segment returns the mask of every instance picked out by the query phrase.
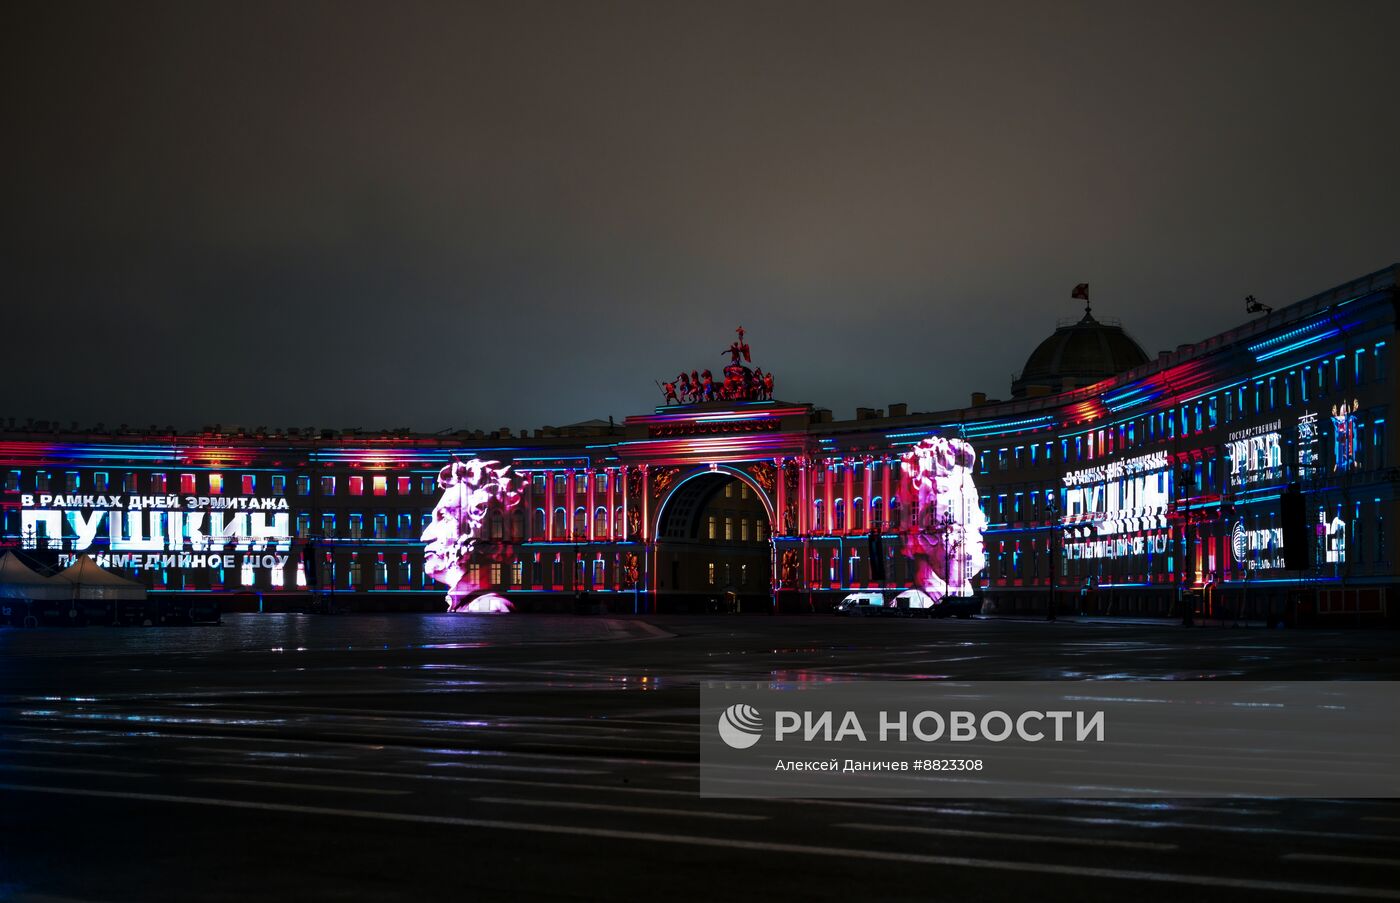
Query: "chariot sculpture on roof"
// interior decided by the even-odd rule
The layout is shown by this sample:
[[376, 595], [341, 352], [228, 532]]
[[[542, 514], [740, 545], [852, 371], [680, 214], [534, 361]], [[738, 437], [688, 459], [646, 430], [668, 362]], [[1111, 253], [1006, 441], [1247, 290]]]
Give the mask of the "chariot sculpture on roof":
[[771, 400], [773, 396], [774, 378], [771, 372], [766, 373], [760, 368], [747, 366], [752, 360], [750, 347], [745, 340], [745, 329], [741, 326], [736, 329], [737, 337], [723, 353], [729, 355], [731, 360], [723, 369], [723, 381], [717, 384], [710, 369], [683, 371], [674, 379], [659, 383], [667, 405], [690, 404], [719, 400], [730, 401], [748, 401]]

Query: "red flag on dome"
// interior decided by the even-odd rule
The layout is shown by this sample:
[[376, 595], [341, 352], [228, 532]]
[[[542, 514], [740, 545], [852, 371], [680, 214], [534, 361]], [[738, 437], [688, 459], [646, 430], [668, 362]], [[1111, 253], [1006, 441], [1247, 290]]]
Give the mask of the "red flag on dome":
[[1075, 286], [1071, 294], [1072, 299], [1078, 299], [1089, 300], [1088, 291], [1089, 287], [1087, 283], [1080, 283]]

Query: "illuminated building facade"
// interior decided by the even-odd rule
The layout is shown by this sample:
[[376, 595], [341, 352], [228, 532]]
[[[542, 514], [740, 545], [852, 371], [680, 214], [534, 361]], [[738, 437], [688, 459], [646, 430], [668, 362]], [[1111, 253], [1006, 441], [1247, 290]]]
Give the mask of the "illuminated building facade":
[[[772, 400], [739, 362], [712, 399], [683, 403], [684, 386], [651, 414], [513, 436], [509, 432], [443, 437], [325, 432], [157, 434], [62, 431], [47, 423], [8, 427], [0, 437], [2, 543], [57, 566], [84, 552], [163, 593], [220, 592], [270, 606], [294, 606], [312, 590], [376, 609], [441, 609], [449, 587], [460, 599], [492, 590], [524, 609], [559, 610], [581, 589], [608, 598], [614, 611], [704, 610], [729, 595], [747, 611], [823, 611], [852, 589], [969, 585], [997, 613], [1044, 614], [1052, 597], [1058, 610], [1152, 617], [1180, 613], [1181, 593], [1190, 589], [1210, 615], [1258, 617], [1290, 611], [1326, 618], [1385, 619], [1396, 609], [1396, 459], [1387, 425], [1397, 386], [1393, 363], [1397, 267], [1391, 267], [1091, 383], [1081, 354], [1071, 379], [1058, 380], [1050, 364], [1073, 349], [1038, 347], [1011, 400], [934, 413], [861, 410], [855, 420], [835, 421], [824, 409]], [[1287, 567], [1280, 498], [1296, 482], [1306, 501], [1307, 567]], [[940, 493], [954, 471], [978, 504], [922, 501], [915, 487], [920, 443], [949, 460], [928, 482]], [[1082, 320], [1066, 342], [1109, 344], [1112, 369], [1137, 358], [1116, 339], [1091, 339]], [[724, 385], [755, 400], [723, 400]]]

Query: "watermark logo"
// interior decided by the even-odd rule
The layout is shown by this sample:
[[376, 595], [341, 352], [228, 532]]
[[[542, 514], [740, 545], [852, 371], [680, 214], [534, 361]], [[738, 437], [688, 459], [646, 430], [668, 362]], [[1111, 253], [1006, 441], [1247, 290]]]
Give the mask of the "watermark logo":
[[718, 720], [718, 731], [724, 742], [733, 749], [746, 749], [757, 743], [760, 738], [762, 730], [762, 717], [758, 710], [748, 704], [733, 704], [723, 711]]

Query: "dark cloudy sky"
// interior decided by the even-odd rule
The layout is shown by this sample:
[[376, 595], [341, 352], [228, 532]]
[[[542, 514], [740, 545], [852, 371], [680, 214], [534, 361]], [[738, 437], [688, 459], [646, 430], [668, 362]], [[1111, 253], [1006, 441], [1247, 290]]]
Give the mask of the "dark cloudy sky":
[[298, 3], [24, 3], [7, 6], [4, 31], [4, 319], [7, 384], [0, 416], [134, 423], [517, 428], [644, 412], [660, 399], [652, 379], [718, 363], [736, 325], [746, 326], [759, 365], [777, 372], [780, 397], [831, 406], [839, 417], [898, 400], [922, 411], [962, 405], [972, 389], [1005, 396], [1011, 375], [1058, 318], [1081, 312], [1068, 290], [1089, 281], [1099, 314], [1119, 317], [1150, 354], [1242, 323], [1244, 294], [1280, 306], [1400, 260], [1400, 123], [1393, 40], [1400, 31], [1400, 3], [968, 2]]

